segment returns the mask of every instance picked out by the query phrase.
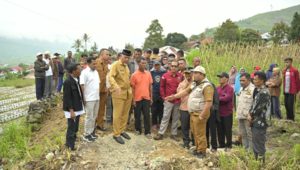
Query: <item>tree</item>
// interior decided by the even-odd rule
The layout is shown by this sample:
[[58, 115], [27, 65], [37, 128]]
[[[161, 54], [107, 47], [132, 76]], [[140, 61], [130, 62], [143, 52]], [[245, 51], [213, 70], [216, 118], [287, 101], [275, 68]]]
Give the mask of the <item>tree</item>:
[[95, 41], [93, 46], [91, 46], [91, 51], [96, 52], [98, 50], [98, 46]]
[[128, 50], [132, 52], [134, 51], [134, 44], [126, 43], [125, 46], [125, 50]]
[[242, 29], [241, 36], [241, 41], [251, 44], [252, 43], [257, 43], [261, 38], [261, 37], [258, 33], [258, 32], [251, 28], [247, 28], [243, 30]]
[[269, 34], [270, 34], [270, 40], [271, 40], [276, 44], [277, 44], [281, 41], [286, 38], [286, 37], [289, 32], [289, 28], [287, 24], [282, 21], [280, 22], [278, 22], [274, 23], [274, 25], [271, 30]]
[[174, 46], [172, 47], [180, 48], [181, 45], [185, 42], [187, 42], [187, 39], [184, 34], [179, 33], [175, 32], [176, 33], [169, 33], [167, 36], [165, 43], [165, 45]]
[[20, 67], [22, 67], [22, 69], [24, 65], [25, 64], [21, 63], [17, 66]]
[[146, 33], [150, 34], [148, 36], [145, 40], [143, 47], [143, 49], [149, 48], [152, 49], [154, 47], [162, 47], [165, 43], [164, 39], [164, 35], [162, 34], [163, 30], [163, 28], [160, 24], [158, 20], [157, 19], [152, 21], [149, 27], [146, 31]]
[[76, 52], [79, 52], [80, 50], [80, 48], [84, 48], [83, 43], [82, 45], [82, 40], [78, 39], [77, 39], [76, 40], [75, 39], [71, 48], [77, 49], [76, 50]]
[[191, 35], [191, 38], [190, 36], [189, 41], [197, 41], [195, 40], [200, 39], [200, 36], [199, 35]]
[[200, 35], [199, 33], [199, 41], [201, 41], [205, 39], [206, 37], [205, 33], [201, 33]]
[[239, 29], [238, 25], [234, 24], [230, 19], [227, 19], [225, 23], [224, 21], [219, 29], [218, 27], [217, 30], [214, 34], [215, 35], [214, 38], [216, 41], [230, 43], [237, 41], [239, 39], [239, 35], [238, 30]]
[[87, 42], [90, 42], [91, 40], [91, 38], [88, 34], [84, 33], [84, 36], [83, 34], [82, 39], [85, 43], [85, 48], [87, 51]]
[[207, 27], [206, 29], [205, 27], [204, 37], [205, 35], [204, 39], [205, 37], [209, 38], [213, 38], [214, 37], [214, 33], [213, 35], [214, 31], [211, 27], [211, 29]]
[[293, 21], [292, 19], [291, 26], [289, 32], [289, 41], [297, 42], [298, 39], [300, 39], [300, 14], [297, 13], [299, 12], [295, 12], [294, 16], [293, 17]]

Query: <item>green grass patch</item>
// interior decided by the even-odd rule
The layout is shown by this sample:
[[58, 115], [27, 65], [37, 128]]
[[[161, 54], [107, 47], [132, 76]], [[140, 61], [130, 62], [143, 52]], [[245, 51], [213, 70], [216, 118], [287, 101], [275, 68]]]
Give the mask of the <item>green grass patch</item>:
[[33, 85], [35, 84], [35, 79], [16, 79], [10, 80], [4, 79], [0, 79], [0, 87], [9, 87], [13, 86], [17, 88], [21, 88]]

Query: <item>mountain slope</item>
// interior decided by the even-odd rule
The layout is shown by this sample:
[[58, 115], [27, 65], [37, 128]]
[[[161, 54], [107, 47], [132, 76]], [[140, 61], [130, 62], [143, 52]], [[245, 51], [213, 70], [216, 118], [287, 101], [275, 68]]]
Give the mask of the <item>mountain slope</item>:
[[52, 42], [44, 40], [28, 39], [25, 38], [21, 39], [9, 39], [4, 37], [0, 37], [0, 64], [9, 64], [13, 66], [17, 65], [22, 62], [22, 63], [29, 64], [33, 62], [36, 58], [37, 57], [35, 55], [39, 52], [44, 53], [45, 51], [49, 51], [53, 54], [56, 52], [63, 54], [66, 54], [68, 50], [73, 50], [71, 47], [71, 42], [70, 44], [66, 43]]
[[300, 5], [299, 5], [276, 11], [269, 12], [256, 15], [241, 21], [235, 22], [235, 24], [239, 25], [239, 28], [252, 28], [256, 30], [259, 30], [259, 32], [264, 33], [270, 31], [272, 28], [274, 23], [282, 21], [290, 25], [291, 22], [293, 18], [294, 13], [297, 12], [299, 13], [300, 11]]

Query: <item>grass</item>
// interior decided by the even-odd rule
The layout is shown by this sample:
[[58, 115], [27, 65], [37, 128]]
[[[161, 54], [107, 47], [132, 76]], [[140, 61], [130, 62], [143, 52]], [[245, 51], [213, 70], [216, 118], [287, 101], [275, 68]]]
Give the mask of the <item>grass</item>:
[[8, 87], [13, 86], [17, 88], [22, 88], [28, 86], [34, 85], [35, 83], [35, 79], [16, 79], [10, 80], [4, 79], [0, 79], [0, 87]]

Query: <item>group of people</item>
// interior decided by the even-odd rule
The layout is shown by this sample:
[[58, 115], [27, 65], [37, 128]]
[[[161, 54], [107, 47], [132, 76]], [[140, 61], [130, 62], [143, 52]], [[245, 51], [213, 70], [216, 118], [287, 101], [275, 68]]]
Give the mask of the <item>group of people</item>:
[[[182, 50], [178, 51], [176, 55], [163, 52], [160, 57], [158, 48], [142, 50], [138, 48], [133, 51], [124, 50], [118, 54], [118, 60], [111, 65], [111, 57], [107, 49], [101, 49], [99, 59], [97, 53], [92, 54], [88, 57], [83, 53], [81, 63], [75, 63], [72, 53], [68, 51], [68, 57], [64, 61], [64, 67], [63, 71], [67, 71], [67, 77], [63, 84], [63, 109], [68, 120], [68, 128], [66, 136], [66, 148], [75, 149], [76, 134], [78, 130], [80, 114], [86, 113], [85, 123], [84, 140], [91, 143], [98, 137], [95, 133], [95, 129], [107, 131], [103, 124], [106, 109], [106, 124], [113, 124], [113, 137], [119, 144], [125, 144], [123, 138], [130, 140], [130, 136], [125, 132], [126, 126], [130, 121], [132, 112], [134, 113], [135, 131], [134, 135], [141, 135], [143, 131], [147, 139], [152, 139], [151, 129], [158, 132], [154, 140], [162, 140], [169, 124], [171, 125], [171, 134], [170, 138], [176, 141], [180, 141], [176, 130], [181, 129], [184, 148], [189, 148], [191, 142], [196, 148], [190, 153], [201, 159], [206, 157], [206, 149], [212, 146], [211, 152], [215, 153], [218, 148], [225, 148], [225, 152], [232, 148], [232, 144], [239, 144], [232, 141], [233, 110], [236, 109], [236, 118], [239, 119], [240, 143], [248, 150], [254, 153], [256, 160], [264, 161], [265, 150], [266, 130], [270, 125], [270, 117], [282, 118], [280, 111], [280, 88], [282, 79], [277, 64], [272, 64], [266, 74], [258, 67], [254, 67], [254, 72], [251, 76], [244, 67], [237, 72], [236, 66], [232, 66], [229, 73], [223, 72], [218, 75], [220, 85], [216, 87], [207, 77], [205, 68], [200, 65], [200, 57], [196, 56], [193, 59], [193, 67], [189, 67]], [[286, 68], [283, 73], [285, 104], [287, 112], [287, 119], [294, 120], [294, 103], [296, 99], [296, 94], [300, 91], [299, 72], [292, 65], [293, 60], [288, 57], [285, 61]], [[38, 53], [35, 64], [36, 78], [47, 83], [47, 72], [54, 62], [47, 62], [48, 56], [43, 61], [42, 54]], [[37, 99], [41, 100], [42, 89], [37, 82]], [[58, 59], [53, 57], [54, 60], [58, 63]], [[177, 127], [180, 121], [181, 127]]]

